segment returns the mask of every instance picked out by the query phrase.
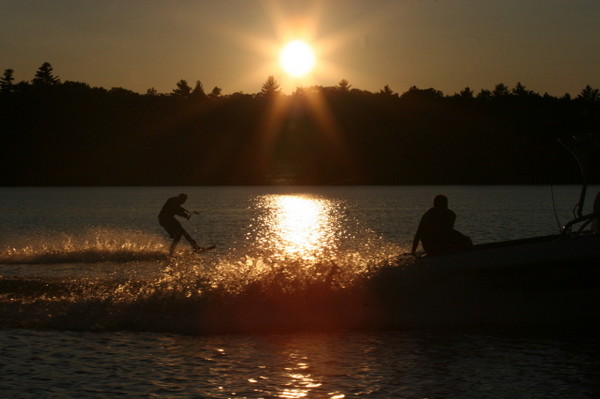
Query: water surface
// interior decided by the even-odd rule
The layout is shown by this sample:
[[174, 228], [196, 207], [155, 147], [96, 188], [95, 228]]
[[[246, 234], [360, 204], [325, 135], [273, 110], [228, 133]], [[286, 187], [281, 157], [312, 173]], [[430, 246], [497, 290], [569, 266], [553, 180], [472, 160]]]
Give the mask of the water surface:
[[[458, 216], [456, 228], [480, 243], [552, 234], [570, 218], [580, 191], [576, 186], [488, 186], [484, 187], [428, 186], [420, 187], [201, 187], [1, 188], [0, 201], [0, 390], [8, 397], [227, 397], [503, 398], [526, 397], [561, 398], [598, 398], [599, 346], [596, 330], [566, 325], [527, 323], [574, 302], [582, 291], [560, 288], [560, 282], [578, 277], [562, 272], [541, 283], [530, 279], [485, 278], [450, 276], [435, 280], [382, 273], [388, 260], [408, 251], [420, 217], [437, 193], [445, 193]], [[182, 192], [190, 195], [186, 207], [199, 213], [183, 224], [201, 244], [217, 244], [217, 250], [193, 256], [183, 240], [175, 260], [166, 259], [169, 241], [157, 222], [157, 213], [166, 199]], [[517, 315], [511, 324], [499, 323], [499, 315]], [[590, 199], [598, 191], [590, 188]]]

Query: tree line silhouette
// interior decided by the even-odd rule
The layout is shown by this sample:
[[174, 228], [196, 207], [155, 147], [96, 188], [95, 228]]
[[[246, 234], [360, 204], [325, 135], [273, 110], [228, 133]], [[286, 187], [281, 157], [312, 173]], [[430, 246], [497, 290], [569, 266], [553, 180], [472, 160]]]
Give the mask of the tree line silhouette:
[[477, 93], [467, 87], [458, 93], [447, 95], [438, 90], [413, 87], [401, 94], [386, 86], [376, 93], [357, 89], [344, 79], [332, 87], [317, 86], [298, 88], [291, 94], [283, 94], [276, 79], [270, 75], [256, 94], [238, 93], [224, 95], [218, 86], [207, 93], [199, 80], [192, 88], [185, 79], [178, 81], [170, 94], [159, 93], [153, 87], [142, 95], [126, 89], [90, 87], [87, 83], [60, 80], [49, 63], [43, 63], [31, 81], [15, 83], [12, 69], [5, 70], [0, 82], [1, 185], [191, 185], [302, 184], [543, 184], [579, 183], [578, 163], [558, 144], [556, 138], [598, 130], [600, 91], [588, 85], [574, 98], [567, 94], [561, 97], [535, 93], [519, 82], [512, 88], [500, 83], [491, 90], [484, 89]]

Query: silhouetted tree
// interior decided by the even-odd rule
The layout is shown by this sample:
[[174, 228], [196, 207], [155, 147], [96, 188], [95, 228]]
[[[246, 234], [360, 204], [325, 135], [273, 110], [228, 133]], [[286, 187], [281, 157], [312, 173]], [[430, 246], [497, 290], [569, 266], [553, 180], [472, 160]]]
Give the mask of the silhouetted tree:
[[426, 89], [419, 89], [415, 86], [411, 86], [408, 91], [402, 94], [400, 98], [407, 100], [438, 100], [443, 98], [443, 92], [432, 88]]
[[147, 88], [146, 95], [151, 96], [158, 96], [159, 94], [157, 90], [153, 87], [152, 87], [148, 89]]
[[467, 86], [462, 90], [460, 91], [459, 96], [462, 98], [466, 99], [470, 99], [474, 98], [474, 94], [473, 90], [469, 89], [471, 88]]
[[349, 80], [343, 79], [338, 83], [338, 84], [336, 88], [341, 92], [349, 92], [351, 87], [351, 86], [348, 81]]
[[498, 84], [497, 84], [492, 92], [492, 96], [495, 98], [500, 98], [507, 97], [511, 94], [508, 88], [505, 84], [501, 83], [500, 83]]
[[215, 86], [212, 90], [210, 94], [209, 95], [210, 98], [213, 99], [219, 98], [221, 96], [222, 90], [220, 87]]
[[187, 81], [182, 79], [176, 83], [176, 88], [173, 90], [172, 95], [176, 97], [183, 98], [189, 98], [190, 95], [192, 91], [192, 89], [187, 82]]
[[570, 94], [569, 93], [565, 93], [560, 99], [564, 101], [568, 101], [567, 102], [572, 100], [572, 98]]
[[194, 88], [191, 92], [190, 94], [190, 98], [197, 99], [204, 99], [207, 97], [202, 84], [199, 80], [197, 80]]
[[518, 82], [512, 90], [511, 93], [519, 97], [531, 97], [537, 95], [533, 91], [527, 90], [525, 86], [520, 82]]
[[274, 78], [271, 74], [263, 84], [261, 90], [260, 95], [265, 96], [272, 96], [272, 95], [280, 93], [280, 86], [276, 79]]
[[61, 82], [60, 81], [59, 77], [53, 75], [53, 69], [50, 63], [44, 62], [36, 72], [35, 76], [32, 82], [35, 86], [42, 86], [55, 85]]
[[390, 87], [389, 85], [385, 85], [383, 89], [379, 91], [379, 95], [380, 94], [387, 96], [392, 96], [397, 95]]
[[0, 77], [0, 92], [5, 93], [9, 93], [13, 91], [13, 83], [14, 79], [13, 75], [14, 71], [13, 69], [6, 69], [3, 75], [1, 79]]
[[578, 100], [582, 100], [586, 102], [591, 102], [600, 101], [600, 90], [598, 89], [594, 89], [588, 84], [577, 97]]
[[491, 91], [486, 89], [482, 89], [477, 95], [477, 99], [480, 100], [484, 101], [488, 101], [491, 99], [492, 95]]

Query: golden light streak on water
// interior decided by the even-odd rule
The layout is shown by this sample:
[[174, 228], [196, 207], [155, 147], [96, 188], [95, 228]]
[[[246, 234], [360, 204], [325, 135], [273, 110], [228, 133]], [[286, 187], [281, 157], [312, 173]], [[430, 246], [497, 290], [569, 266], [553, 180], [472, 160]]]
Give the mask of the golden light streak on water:
[[307, 195], [271, 195], [263, 197], [262, 205], [266, 211], [260, 222], [260, 244], [270, 250], [275, 256], [288, 259], [307, 260], [315, 260], [325, 253], [336, 248], [337, 244], [336, 239], [337, 233], [335, 219], [336, 206], [333, 201]]

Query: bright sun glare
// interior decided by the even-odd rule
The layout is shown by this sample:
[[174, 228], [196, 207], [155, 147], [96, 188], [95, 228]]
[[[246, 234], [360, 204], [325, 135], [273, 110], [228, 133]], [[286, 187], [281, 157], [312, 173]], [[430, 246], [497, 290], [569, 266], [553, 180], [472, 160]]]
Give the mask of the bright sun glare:
[[333, 204], [326, 200], [309, 196], [289, 195], [270, 195], [265, 197], [263, 205], [268, 211], [259, 225], [262, 226], [258, 234], [262, 237], [259, 241], [264, 243], [271, 250], [275, 251], [275, 256], [292, 257], [299, 259], [311, 259], [326, 250], [335, 248], [335, 233], [331, 213]]
[[311, 72], [315, 64], [315, 55], [313, 50], [309, 44], [301, 40], [293, 40], [285, 45], [281, 50], [279, 59], [281, 65], [285, 72], [294, 77], [302, 77]]

